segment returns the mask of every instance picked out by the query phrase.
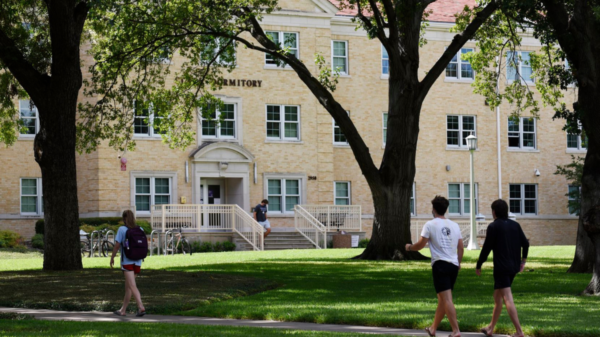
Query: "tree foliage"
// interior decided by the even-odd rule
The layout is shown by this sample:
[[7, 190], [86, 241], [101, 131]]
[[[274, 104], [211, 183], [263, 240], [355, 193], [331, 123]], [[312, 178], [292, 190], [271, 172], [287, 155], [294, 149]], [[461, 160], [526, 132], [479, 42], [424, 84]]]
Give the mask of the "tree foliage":
[[581, 211], [581, 190], [583, 171], [584, 161], [584, 157], [577, 157], [572, 154], [572, 162], [568, 164], [564, 165], [556, 165], [557, 168], [554, 174], [564, 176], [569, 183], [569, 185], [577, 188], [571, 191], [564, 195], [568, 197], [568, 210], [574, 210], [576, 215], [579, 216]]

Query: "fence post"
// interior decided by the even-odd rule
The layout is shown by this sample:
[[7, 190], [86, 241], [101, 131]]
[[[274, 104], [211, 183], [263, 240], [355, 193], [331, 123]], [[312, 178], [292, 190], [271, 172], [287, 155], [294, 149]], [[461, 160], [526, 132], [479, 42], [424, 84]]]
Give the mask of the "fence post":
[[360, 204], [358, 207], [359, 212], [358, 216], [359, 226], [359, 232], [362, 232], [362, 207]]
[[327, 221], [326, 230], [328, 231], [330, 230], [331, 220], [330, 222], [331, 212], [329, 204], [327, 207]]
[[165, 208], [165, 204], [161, 205], [161, 213], [162, 227], [162, 231], [165, 232], [165, 228], [166, 226], [165, 221], [166, 217]]

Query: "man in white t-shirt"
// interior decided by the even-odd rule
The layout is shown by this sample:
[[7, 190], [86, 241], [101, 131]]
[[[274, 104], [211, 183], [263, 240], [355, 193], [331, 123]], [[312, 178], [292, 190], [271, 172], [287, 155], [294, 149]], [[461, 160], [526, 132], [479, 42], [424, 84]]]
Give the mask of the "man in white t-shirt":
[[452, 298], [452, 291], [457, 278], [464, 251], [464, 246], [461, 233], [458, 224], [445, 218], [444, 215], [449, 205], [448, 200], [441, 196], [437, 196], [431, 201], [433, 208], [432, 212], [434, 219], [426, 223], [422, 231], [420, 240], [415, 244], [406, 244], [406, 251], [417, 251], [423, 248], [429, 242], [431, 254], [432, 270], [434, 286], [438, 297], [438, 304], [432, 326], [425, 329], [430, 336], [435, 336], [437, 328], [444, 317], [447, 316], [452, 328], [452, 333], [449, 337], [457, 337], [461, 336], [456, 316], [456, 312]]

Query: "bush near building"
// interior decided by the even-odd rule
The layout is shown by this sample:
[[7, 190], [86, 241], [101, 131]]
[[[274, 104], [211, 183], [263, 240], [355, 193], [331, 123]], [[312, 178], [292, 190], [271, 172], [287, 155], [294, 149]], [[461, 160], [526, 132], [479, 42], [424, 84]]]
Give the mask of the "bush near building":
[[19, 234], [13, 231], [9, 230], [0, 230], [0, 248], [15, 248], [22, 245], [23, 239]]
[[236, 247], [235, 243], [228, 241], [212, 243], [210, 242], [204, 242], [200, 243], [198, 240], [192, 243], [193, 252], [205, 253], [206, 252], [222, 252], [235, 251]]
[[42, 249], [44, 249], [44, 238], [43, 234], [36, 234], [32, 237], [31, 242], [31, 244], [33, 248]]

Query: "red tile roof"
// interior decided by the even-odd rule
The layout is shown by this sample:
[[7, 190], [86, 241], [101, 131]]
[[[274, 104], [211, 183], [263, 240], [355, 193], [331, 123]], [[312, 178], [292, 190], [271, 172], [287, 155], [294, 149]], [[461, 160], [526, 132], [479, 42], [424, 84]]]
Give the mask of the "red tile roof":
[[[431, 10], [433, 12], [428, 17], [428, 21], [443, 22], [454, 22], [455, 19], [454, 15], [461, 12], [465, 6], [471, 7], [475, 6], [475, 0], [438, 0], [427, 7], [427, 11]], [[356, 9], [353, 10], [349, 9], [343, 9], [337, 13], [337, 15], [344, 16], [352, 16], [356, 15]], [[329, 0], [334, 6], [339, 7], [340, 0]]]

